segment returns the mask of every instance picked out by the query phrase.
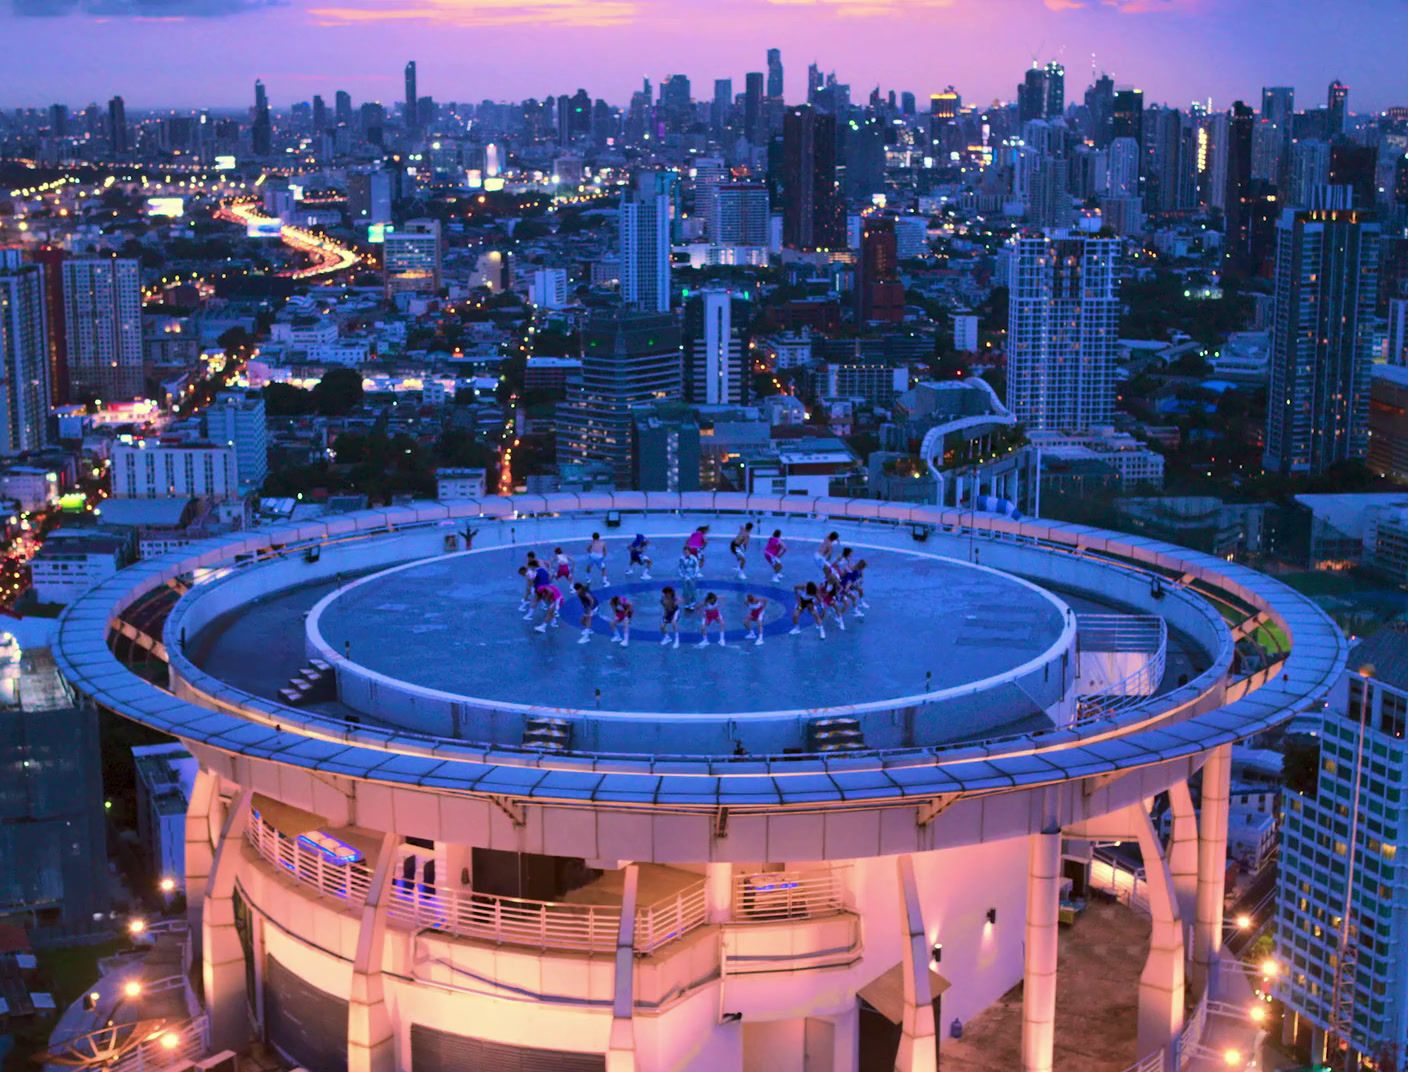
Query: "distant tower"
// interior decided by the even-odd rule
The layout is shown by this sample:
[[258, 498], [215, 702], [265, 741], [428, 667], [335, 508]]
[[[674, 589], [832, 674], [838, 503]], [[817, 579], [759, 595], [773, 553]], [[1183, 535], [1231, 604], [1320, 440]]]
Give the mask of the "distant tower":
[[783, 242], [790, 248], [811, 251], [841, 249], [845, 243], [845, 221], [836, 181], [836, 118], [808, 106], [797, 106], [787, 110], [784, 117], [783, 156]]
[[417, 128], [418, 106], [417, 83], [417, 70], [416, 61], [412, 60], [407, 63], [404, 70], [405, 102], [405, 119], [407, 127], [413, 130]]
[[125, 104], [122, 96], [115, 96], [109, 101], [108, 110], [108, 129], [109, 141], [112, 151], [116, 155], [125, 154], [128, 150], [128, 131], [125, 113]]
[[266, 90], [261, 80], [256, 80], [254, 116], [251, 134], [252, 150], [256, 157], [264, 157], [270, 155], [272, 148], [272, 130], [270, 112]]
[[1347, 105], [1350, 87], [1338, 79], [1330, 83], [1327, 93], [1328, 123], [1328, 135], [1332, 138], [1345, 134], [1347, 125]]
[[40, 265], [24, 263], [18, 250], [0, 250], [0, 456], [8, 457], [43, 447], [50, 400], [49, 365], [44, 270]]
[[767, 97], [776, 100], [782, 100], [784, 96], [784, 74], [780, 49], [772, 48], [767, 51], [767, 78], [766, 93]]
[[670, 267], [670, 199], [657, 178], [661, 173], [651, 172], [640, 176], [638, 188], [624, 195], [620, 203], [619, 224], [622, 300], [627, 307], [644, 312], [669, 313], [671, 298]]

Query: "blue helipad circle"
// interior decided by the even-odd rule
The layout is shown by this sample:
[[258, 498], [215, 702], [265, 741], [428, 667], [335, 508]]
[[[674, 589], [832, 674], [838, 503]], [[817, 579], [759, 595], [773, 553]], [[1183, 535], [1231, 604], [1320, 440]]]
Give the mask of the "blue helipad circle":
[[[309, 630], [335, 653], [387, 680], [483, 703], [678, 714], [802, 710], [881, 702], [965, 685], [1008, 673], [1042, 657], [1054, 657], [1061, 642], [1068, 610], [1055, 596], [1012, 577], [931, 554], [858, 546], [854, 557], [867, 559], [864, 619], [847, 613], [844, 630], [828, 618], [823, 638], [810, 614], [801, 616], [801, 633], [793, 636], [794, 585], [819, 578], [813, 559], [814, 542], [792, 539], [781, 583], [772, 583], [758, 547], [741, 582], [726, 547], [711, 547], [698, 586], [700, 610], [681, 616], [680, 648], [661, 644], [659, 593], [664, 585], [683, 588], [674, 568], [679, 543], [656, 539], [652, 580], [624, 576], [626, 539], [610, 541], [610, 586], [593, 577], [591, 589], [602, 603], [587, 643], [579, 643], [582, 607], [567, 583], [560, 626], [535, 633], [544, 616], [537, 606], [526, 621], [520, 606], [524, 583], [515, 570], [523, 564], [526, 546], [490, 548], [396, 567], [345, 586], [325, 599], [309, 618]], [[609, 598], [614, 594], [629, 594], [635, 607], [629, 648], [610, 642]], [[703, 601], [710, 591], [719, 595], [727, 645], [719, 645], [713, 629], [707, 649], [698, 647]], [[750, 592], [768, 599], [762, 646], [744, 636], [745, 595]], [[582, 547], [572, 546], [579, 580], [586, 562]]]

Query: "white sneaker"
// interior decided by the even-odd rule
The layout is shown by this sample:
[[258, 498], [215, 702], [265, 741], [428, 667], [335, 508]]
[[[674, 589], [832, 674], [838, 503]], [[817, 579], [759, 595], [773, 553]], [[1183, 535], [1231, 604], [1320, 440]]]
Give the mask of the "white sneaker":
[[522, 620], [527, 621], [531, 621], [533, 617], [533, 613], [530, 609], [528, 612], [523, 615]]
[[548, 628], [545, 622], [535, 627], [534, 631], [538, 633], [546, 633]]
[[863, 610], [858, 607], [855, 611], [855, 616], [859, 619], [865, 619], [865, 614]]
[[648, 571], [641, 573], [641, 581], [647, 581], [651, 580], [651, 575]]
[[590, 630], [583, 630], [580, 634], [577, 643], [580, 644], [587, 644], [590, 640]]
[[603, 577], [602, 582], [602, 587], [609, 587], [611, 582]]
[[700, 640], [696, 646], [700, 648], [704, 648], [708, 646], [707, 635]]
[[754, 646], [762, 646], [764, 642], [763, 638], [760, 634], [754, 642]]
[[818, 626], [819, 638], [823, 640], [826, 638], [824, 627]]
[[843, 618], [837, 617], [837, 625], [841, 631], [845, 631], [846, 627]]
[[663, 646], [669, 645], [671, 641], [671, 637], [667, 634], [662, 637], [660, 644]]
[[721, 634], [719, 638], [718, 645], [721, 646], [726, 646], [726, 638]]
[[801, 635], [802, 630], [799, 626], [795, 626], [790, 630], [788, 635]]
[[746, 575], [745, 571], [740, 569], [737, 573], [738, 579], [742, 580], [746, 580]]
[[673, 642], [673, 648], [678, 649], [680, 646], [680, 641], [678, 635], [675, 635]]
[[613, 634], [611, 638], [611, 643], [620, 643], [622, 638], [618, 635]]
[[623, 648], [629, 646], [629, 639], [627, 638], [622, 640], [621, 645]]

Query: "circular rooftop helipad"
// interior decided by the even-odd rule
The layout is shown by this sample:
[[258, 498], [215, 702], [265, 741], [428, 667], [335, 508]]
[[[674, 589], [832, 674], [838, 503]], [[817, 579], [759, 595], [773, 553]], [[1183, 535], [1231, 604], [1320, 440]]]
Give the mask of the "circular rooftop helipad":
[[[738, 580], [725, 538], [711, 541], [698, 594], [718, 593], [728, 644], [699, 648], [702, 612], [683, 614], [679, 649], [661, 646], [660, 590], [666, 585], [682, 588], [675, 568], [683, 535], [653, 538], [653, 579], [626, 576], [626, 539], [610, 540], [608, 588], [593, 578], [593, 590], [604, 604], [587, 643], [579, 643], [581, 608], [567, 584], [561, 627], [537, 634], [541, 610], [529, 621], [518, 611], [526, 546], [484, 549], [397, 566], [344, 586], [327, 596], [307, 619], [311, 645], [343, 656], [379, 683], [378, 697], [402, 685], [483, 706], [675, 716], [807, 712], [861, 705], [897, 705], [953, 690], [978, 690], [1061, 654], [1069, 646], [1068, 610], [1058, 598], [1018, 578], [929, 553], [857, 546], [854, 554], [867, 560], [865, 619], [848, 615], [844, 632], [828, 621], [824, 640], [807, 617], [801, 635], [792, 635], [793, 585], [820, 577], [810, 542], [792, 540], [782, 581], [774, 584], [755, 539], [746, 580]], [[613, 594], [627, 595], [636, 609], [628, 650], [611, 642], [606, 603]], [[748, 592], [766, 599], [763, 646], [745, 640], [744, 612]], [[1012, 719], [1032, 714], [1031, 705], [1016, 694]], [[581, 546], [570, 546], [580, 580], [586, 557]]]

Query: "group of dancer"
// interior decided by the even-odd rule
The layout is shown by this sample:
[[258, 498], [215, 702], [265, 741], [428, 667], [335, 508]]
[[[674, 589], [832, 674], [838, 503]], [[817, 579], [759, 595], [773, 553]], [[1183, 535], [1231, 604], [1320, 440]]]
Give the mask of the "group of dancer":
[[[525, 621], [533, 620], [541, 608], [544, 617], [534, 630], [540, 634], [560, 626], [567, 592], [574, 593], [580, 608], [580, 644], [590, 643], [593, 618], [602, 613], [609, 622], [611, 642], [629, 646], [635, 606], [626, 594], [611, 595], [605, 606], [590, 586], [595, 571], [603, 589], [611, 586], [607, 571], [607, 542], [595, 531], [587, 545], [581, 579], [577, 579], [575, 560], [559, 545], [548, 562], [540, 559], [535, 551], [528, 551], [526, 563], [517, 570], [525, 585], [519, 608]], [[829, 618], [844, 632], [846, 612], [865, 618], [864, 579], [867, 563], [839, 544], [839, 533], [831, 532], [818, 546], [813, 558], [820, 570], [820, 579], [793, 585], [792, 636], [801, 633], [803, 618], [811, 618], [823, 640]], [[716, 592], [707, 592], [700, 603], [699, 587], [709, 543], [710, 525], [700, 525], [686, 539], [677, 566], [679, 589], [666, 585], [660, 592], [661, 646], [680, 647], [681, 614], [702, 611], [700, 648], [709, 646], [711, 634], [716, 634], [718, 646], [727, 646], [723, 609]], [[768, 600], [754, 593], [746, 593], [744, 612], [745, 639], [760, 647], [764, 642], [764, 616]], [[650, 581], [653, 559], [649, 551], [651, 540], [639, 532], [628, 546], [629, 562], [624, 575]], [[756, 526], [751, 521], [743, 524], [728, 545], [739, 580], [746, 580], [748, 555]], [[782, 582], [784, 556], [789, 552], [779, 528], [764, 543], [762, 556], [775, 584]]]

